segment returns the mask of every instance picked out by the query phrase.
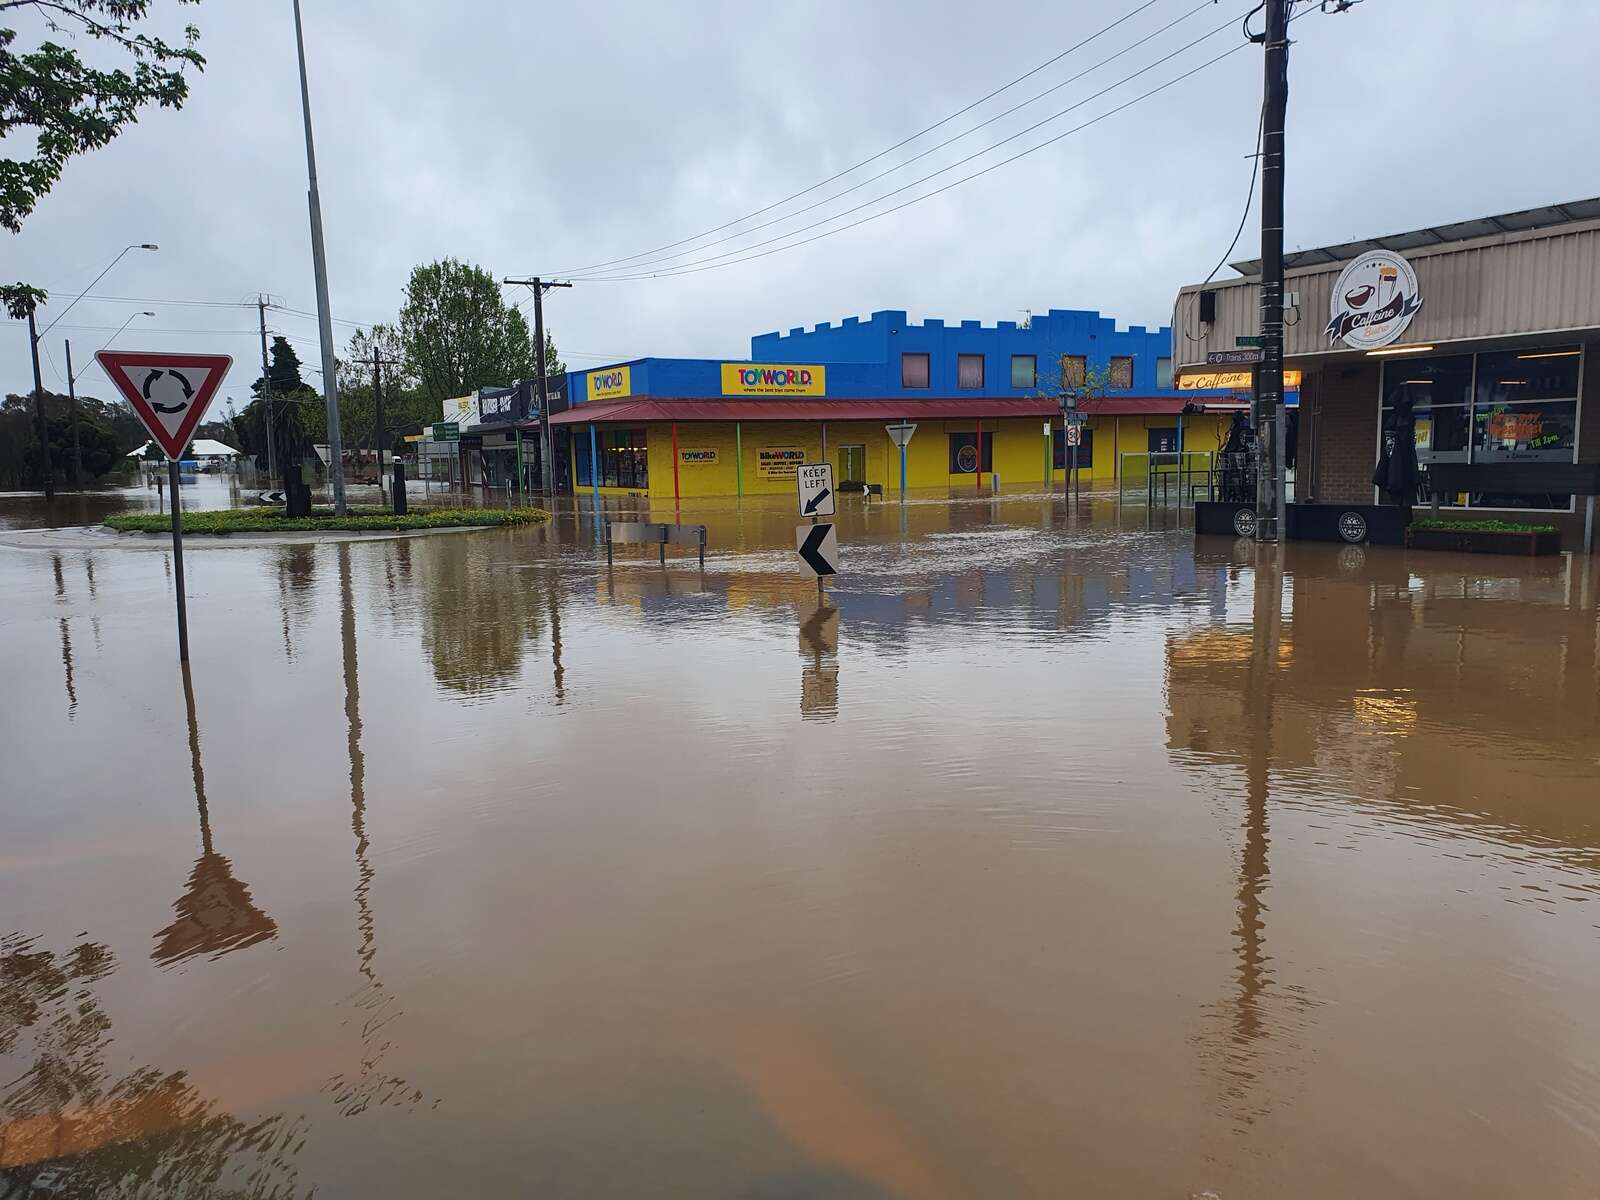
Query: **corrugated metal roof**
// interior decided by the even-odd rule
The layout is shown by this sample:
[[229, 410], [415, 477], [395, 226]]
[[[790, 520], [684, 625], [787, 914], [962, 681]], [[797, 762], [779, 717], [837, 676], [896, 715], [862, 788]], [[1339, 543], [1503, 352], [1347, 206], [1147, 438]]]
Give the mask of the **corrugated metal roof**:
[[[1390, 235], [1285, 253], [1285, 269], [1346, 261], [1370, 250], [1385, 249], [1401, 252], [1508, 232], [1523, 232], [1583, 220], [1600, 218], [1600, 198], [1591, 198], [1458, 222]], [[1261, 260], [1257, 258], [1234, 262], [1229, 265], [1242, 276], [1255, 277], [1261, 274]]]

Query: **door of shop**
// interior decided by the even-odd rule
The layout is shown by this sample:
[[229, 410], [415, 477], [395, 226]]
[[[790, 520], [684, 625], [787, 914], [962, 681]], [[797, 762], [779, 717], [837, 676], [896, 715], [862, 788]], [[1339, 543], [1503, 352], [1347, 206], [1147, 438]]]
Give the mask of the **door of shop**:
[[866, 483], [865, 452], [865, 445], [847, 445], [839, 447], [839, 470], [841, 486], [849, 484], [860, 485]]

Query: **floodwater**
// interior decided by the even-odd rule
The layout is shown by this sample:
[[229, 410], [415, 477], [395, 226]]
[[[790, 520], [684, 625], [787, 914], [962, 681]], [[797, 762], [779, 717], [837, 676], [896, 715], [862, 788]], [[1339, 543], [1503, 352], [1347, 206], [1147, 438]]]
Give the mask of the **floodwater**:
[[863, 506], [850, 497], [838, 519], [846, 569], [824, 603], [793, 571], [793, 515], [780, 503], [684, 511], [711, 528], [708, 561], [623, 548], [608, 571], [584, 502], [547, 527], [317, 546], [197, 546], [187, 555], [193, 666], [177, 665], [167, 551], [0, 551], [0, 772], [0, 1195], [724, 1197], [752, 1200], [984, 1197], [1586, 1197], [1600, 1190], [1600, 572], [1569, 559], [1505, 560], [1306, 544], [1275, 552], [1192, 536], [1169, 516], [1026, 497]]

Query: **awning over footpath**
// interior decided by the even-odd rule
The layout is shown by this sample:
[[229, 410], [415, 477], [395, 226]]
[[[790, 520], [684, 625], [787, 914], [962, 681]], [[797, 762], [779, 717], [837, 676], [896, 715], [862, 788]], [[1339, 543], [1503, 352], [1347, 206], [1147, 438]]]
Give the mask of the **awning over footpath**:
[[[714, 422], [877, 422], [1029, 418], [1038, 419], [1059, 415], [1058, 402], [1047, 397], [977, 397], [958, 399], [900, 399], [823, 400], [765, 399], [673, 399], [636, 397], [618, 400], [583, 404], [551, 416], [550, 425], [620, 424]], [[1184, 397], [1116, 397], [1086, 400], [1081, 407], [1088, 415], [1177, 415], [1185, 409]]]

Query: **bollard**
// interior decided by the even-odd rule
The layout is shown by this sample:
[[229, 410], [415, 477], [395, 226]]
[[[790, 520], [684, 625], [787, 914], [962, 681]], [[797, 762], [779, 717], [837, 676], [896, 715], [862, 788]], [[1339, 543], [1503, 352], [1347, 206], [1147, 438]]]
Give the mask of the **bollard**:
[[405, 487], [405, 470], [403, 462], [397, 460], [393, 463], [392, 484], [391, 492], [393, 513], [398, 516], [407, 515], [407, 497]]

